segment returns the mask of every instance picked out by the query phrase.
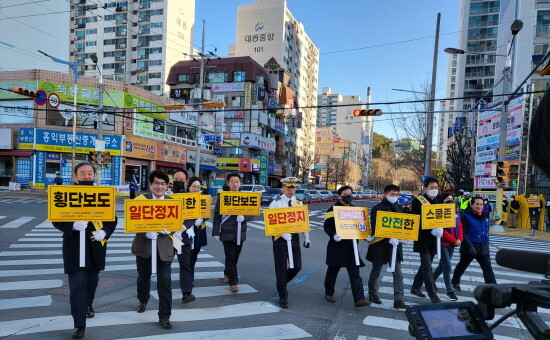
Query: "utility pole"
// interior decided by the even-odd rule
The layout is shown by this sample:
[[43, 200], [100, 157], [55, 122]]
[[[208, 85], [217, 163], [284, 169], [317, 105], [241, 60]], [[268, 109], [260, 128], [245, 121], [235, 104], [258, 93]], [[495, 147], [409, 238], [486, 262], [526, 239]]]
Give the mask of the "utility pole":
[[204, 84], [204, 80], [205, 56], [204, 52], [205, 44], [205, 20], [203, 20], [202, 41], [201, 45], [200, 60], [200, 77], [199, 81], [200, 99], [198, 117], [197, 131], [196, 138], [196, 151], [195, 172], [195, 176], [200, 178], [200, 165], [201, 159], [200, 142], [202, 135], [201, 127], [202, 109], [203, 92]]
[[99, 73], [98, 88], [99, 97], [98, 100], [98, 110], [99, 112], [97, 124], [97, 137], [95, 145], [96, 147], [96, 151], [100, 152], [97, 158], [97, 163], [99, 166], [99, 170], [96, 176], [98, 185], [101, 185], [102, 181], [103, 157], [103, 152], [105, 152], [105, 144], [103, 140], [103, 123], [104, 119], [103, 104], [103, 77], [100, 66], [98, 64], [98, 58], [96, 54], [91, 54], [90, 58], [96, 65]]
[[438, 49], [439, 41], [440, 23], [441, 13], [437, 13], [436, 31], [434, 48], [433, 63], [431, 84], [430, 99], [428, 106], [428, 113], [426, 122], [427, 126], [425, 144], [425, 155], [424, 174], [429, 175], [431, 171], [432, 152], [433, 136], [434, 115], [435, 101], [436, 81], [437, 71]]

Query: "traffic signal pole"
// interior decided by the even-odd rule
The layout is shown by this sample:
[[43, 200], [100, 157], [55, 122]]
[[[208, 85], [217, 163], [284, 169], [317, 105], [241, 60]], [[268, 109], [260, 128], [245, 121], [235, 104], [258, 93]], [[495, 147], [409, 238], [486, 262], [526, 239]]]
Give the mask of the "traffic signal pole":
[[431, 85], [430, 96], [430, 100], [428, 106], [428, 111], [426, 119], [427, 128], [426, 132], [425, 147], [425, 154], [424, 175], [430, 175], [431, 171], [432, 152], [433, 136], [434, 115], [435, 105], [436, 79], [437, 69], [439, 37], [441, 13], [438, 13], [437, 16], [436, 31], [434, 47], [433, 62]]
[[[103, 141], [103, 122], [104, 118], [103, 105], [103, 77], [101, 73], [100, 74], [98, 86], [99, 97], [98, 102], [98, 110], [99, 112], [97, 128], [98, 131], [97, 136], [97, 140]], [[102, 170], [103, 166], [102, 155], [103, 154], [99, 153], [99, 161], [98, 159], [99, 170], [96, 177], [98, 181], [98, 185], [101, 185], [102, 181]], [[105, 150], [101, 151], [104, 152]], [[103, 146], [104, 148], [104, 143]]]

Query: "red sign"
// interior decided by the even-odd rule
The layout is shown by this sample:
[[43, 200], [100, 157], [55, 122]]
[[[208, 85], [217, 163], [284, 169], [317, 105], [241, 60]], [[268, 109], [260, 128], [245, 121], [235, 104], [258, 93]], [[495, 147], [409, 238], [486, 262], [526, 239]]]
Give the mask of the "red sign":
[[250, 158], [243, 158], [239, 159], [239, 172], [252, 172], [252, 162]]

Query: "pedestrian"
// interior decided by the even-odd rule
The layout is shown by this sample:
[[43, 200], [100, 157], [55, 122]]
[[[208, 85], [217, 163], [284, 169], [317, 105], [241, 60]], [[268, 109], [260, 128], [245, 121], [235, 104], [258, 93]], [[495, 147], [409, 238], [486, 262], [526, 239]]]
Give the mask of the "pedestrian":
[[485, 198], [483, 202], [483, 211], [487, 216], [490, 221], [491, 219], [491, 217], [492, 207], [487, 198]]
[[[413, 251], [419, 253], [420, 259], [420, 266], [415, 276], [411, 290], [411, 294], [421, 297], [425, 297], [425, 295], [421, 290], [422, 285], [424, 284], [429, 297], [432, 303], [440, 303], [441, 301], [437, 295], [435, 288], [434, 278], [432, 268], [432, 264], [437, 248], [437, 243], [444, 232], [442, 228], [430, 229], [422, 229], [422, 222], [420, 222], [420, 227], [418, 236], [418, 240], [414, 242]], [[422, 206], [430, 204], [439, 204], [437, 198], [439, 190], [439, 182], [433, 177], [427, 177], [424, 182], [423, 186], [424, 190], [424, 195], [415, 197], [412, 204], [411, 214], [422, 215]]]
[[61, 176], [59, 172], [56, 172], [56, 176], [53, 181], [53, 184], [56, 185], [62, 185], [63, 183], [63, 181]]
[[509, 206], [510, 216], [510, 223], [509, 227], [512, 228], [516, 228], [517, 226], [517, 217], [519, 212], [520, 206], [520, 202], [516, 197], [515, 195], [512, 195], [512, 201], [511, 201]]
[[[393, 247], [397, 245], [397, 257], [395, 261], [395, 268], [392, 274], [393, 278], [394, 300], [394, 308], [399, 309], [407, 308], [404, 302], [404, 295], [403, 278], [401, 268], [401, 263], [403, 259], [403, 252], [401, 243], [396, 239], [378, 238], [371, 237], [366, 240], [370, 242], [367, 251], [366, 259], [372, 263], [371, 271], [368, 282], [369, 299], [371, 303], [382, 304], [382, 302], [378, 296], [379, 284], [379, 277], [383, 265], [391, 263], [392, 257]], [[374, 235], [376, 230], [377, 211], [388, 211], [402, 213], [402, 207], [397, 203], [400, 190], [398, 186], [392, 184], [385, 187], [382, 201], [371, 209], [371, 234]]]
[[534, 206], [529, 207], [530, 227], [530, 236], [534, 236], [536, 229], [537, 231], [540, 213], [541, 207], [540, 209], [541, 203], [538, 193], [533, 193], [532, 198], [537, 200], [538, 204]]
[[[220, 200], [218, 196], [214, 212], [213, 227], [212, 234], [215, 239], [223, 243], [225, 258], [224, 282], [229, 284], [231, 292], [238, 292], [238, 273], [237, 266], [240, 254], [242, 250], [243, 243], [246, 239], [247, 222], [252, 220], [254, 216], [232, 215], [220, 215]], [[226, 178], [229, 191], [237, 192], [240, 191], [241, 181], [241, 176], [237, 173], [229, 173]], [[237, 232], [239, 223], [241, 223], [241, 227], [240, 244], [237, 244]]]
[[458, 199], [459, 205], [459, 210], [462, 212], [466, 210], [470, 205], [471, 200], [470, 193], [471, 192], [464, 192], [463, 196], [462, 196]]
[[[172, 303], [171, 276], [171, 265], [174, 255], [174, 250], [170, 232], [166, 231], [158, 232], [137, 233], [133, 241], [132, 248], [132, 252], [136, 257], [136, 262], [138, 275], [137, 280], [137, 296], [139, 303], [136, 312], [141, 313], [145, 312], [147, 304], [150, 298], [150, 292], [152, 269], [152, 256], [157, 256], [157, 289], [159, 301], [158, 317], [160, 326], [165, 329], [171, 329], [172, 326], [170, 322]], [[144, 195], [148, 199], [171, 199], [171, 197], [165, 195], [169, 181], [168, 175], [163, 171], [155, 170], [150, 173], [148, 179], [151, 192]], [[156, 240], [157, 244], [157, 254], [152, 254], [151, 240]]]
[[324, 219], [324, 231], [329, 237], [327, 248], [326, 258], [327, 270], [324, 283], [325, 293], [325, 299], [330, 302], [336, 302], [335, 294], [335, 285], [338, 273], [343, 266], [347, 269], [355, 307], [362, 307], [370, 304], [365, 299], [362, 280], [360, 274], [360, 267], [366, 266], [360, 258], [360, 265], [356, 265], [353, 244], [353, 240], [349, 239], [343, 240], [340, 235], [336, 234], [334, 214], [334, 206], [352, 206], [352, 195], [353, 189], [349, 186], [343, 186], [338, 189], [338, 201], [328, 209]]
[[[445, 284], [448, 298], [452, 301], [458, 300], [451, 283], [451, 273], [452, 269], [451, 265], [451, 261], [455, 248], [456, 247], [461, 245], [463, 238], [463, 231], [462, 224], [457, 213], [456, 218], [456, 226], [451, 228], [445, 228], [441, 240], [441, 259], [438, 266], [434, 271], [434, 283], [440, 275], [443, 274]], [[444, 204], [453, 203], [454, 201], [452, 194], [448, 193], [443, 193], [439, 199]]]
[[489, 245], [489, 222], [486, 215], [483, 212], [483, 199], [478, 196], [474, 197], [470, 206], [465, 212], [461, 218], [463, 228], [464, 238], [460, 250], [460, 258], [459, 262], [455, 268], [451, 282], [454, 289], [460, 292], [460, 281], [462, 276], [469, 265], [474, 258], [478, 262], [482, 270], [484, 278], [486, 284], [496, 283], [495, 277], [492, 269]]
[[188, 179], [188, 175], [186, 171], [182, 169], [175, 171], [173, 175], [173, 187], [172, 189], [173, 193], [182, 193], [186, 192], [186, 188]]
[[[287, 285], [298, 273], [301, 269], [302, 265], [300, 244], [299, 233], [285, 234], [272, 237], [277, 290], [279, 295], [279, 305], [283, 308], [288, 308], [288, 296]], [[282, 194], [274, 198], [270, 204], [268, 209], [289, 207], [296, 206], [302, 206], [303, 204], [295, 195], [298, 179], [294, 177], [288, 177], [281, 180], [282, 188]], [[291, 241], [292, 247], [292, 255], [294, 268], [288, 268], [288, 245], [287, 241]], [[309, 232], [304, 232], [304, 247], [309, 248], [311, 244], [309, 236]]]
[[[70, 295], [71, 314], [73, 318], [74, 328], [71, 338], [80, 339], [85, 335], [86, 318], [93, 318], [95, 314], [93, 303], [99, 278], [99, 272], [105, 269], [106, 242], [115, 230], [117, 222], [116, 216], [114, 221], [101, 221], [53, 222], [55, 228], [63, 232], [63, 243], [62, 248], [64, 271], [68, 275]], [[94, 185], [95, 171], [94, 167], [89, 162], [81, 162], [74, 167], [75, 184], [83, 186], [90, 186]], [[85, 267], [80, 267], [79, 259], [80, 249], [80, 231], [85, 231]], [[87, 191], [85, 187], [81, 191]]]

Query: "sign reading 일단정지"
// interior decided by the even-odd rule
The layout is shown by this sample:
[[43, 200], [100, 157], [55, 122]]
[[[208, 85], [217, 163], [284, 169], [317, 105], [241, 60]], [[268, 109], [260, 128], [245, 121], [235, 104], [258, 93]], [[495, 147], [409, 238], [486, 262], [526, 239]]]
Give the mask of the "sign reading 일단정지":
[[182, 231], [183, 227], [182, 210], [182, 200], [176, 199], [134, 199], [124, 201], [124, 233], [160, 232], [166, 230], [171, 232]]
[[333, 206], [336, 233], [344, 239], [366, 239], [370, 234], [370, 227], [368, 217], [368, 211], [366, 207], [349, 207]]
[[264, 219], [266, 236], [274, 236], [291, 233], [308, 232], [310, 231], [308, 207], [304, 205], [305, 206], [295, 206], [286, 208], [273, 208], [264, 210]]
[[260, 215], [261, 201], [261, 192], [252, 192], [222, 191], [220, 194], [220, 215], [241, 215], [258, 216]]
[[91, 186], [59, 185], [52, 185], [48, 187], [48, 220], [53, 222], [74, 221], [114, 221], [116, 205], [115, 200], [115, 188], [107, 186]]

